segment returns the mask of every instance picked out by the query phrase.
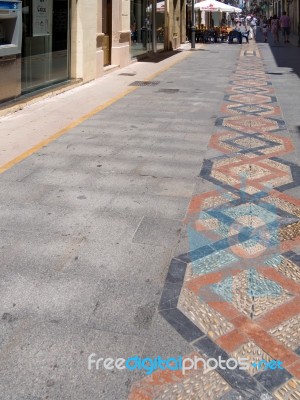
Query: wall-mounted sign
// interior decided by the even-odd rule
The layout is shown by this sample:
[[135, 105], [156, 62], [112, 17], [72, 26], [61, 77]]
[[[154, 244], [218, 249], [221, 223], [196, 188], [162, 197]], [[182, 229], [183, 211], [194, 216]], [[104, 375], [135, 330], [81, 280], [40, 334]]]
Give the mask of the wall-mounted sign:
[[32, 3], [32, 36], [43, 36], [50, 35], [50, 28], [51, 30], [50, 21], [50, 1], [52, 0], [33, 0]]
[[16, 2], [12, 2], [0, 1], [0, 9], [7, 9], [14, 10], [18, 9], [18, 3]]

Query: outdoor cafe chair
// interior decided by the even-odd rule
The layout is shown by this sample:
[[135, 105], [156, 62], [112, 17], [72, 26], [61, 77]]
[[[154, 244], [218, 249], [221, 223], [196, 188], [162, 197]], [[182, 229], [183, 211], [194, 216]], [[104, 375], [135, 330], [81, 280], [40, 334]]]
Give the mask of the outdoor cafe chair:
[[241, 44], [242, 44], [242, 33], [236, 30], [234, 30], [230, 32], [228, 36], [228, 44], [233, 44], [234, 39], [237, 39], [237, 42]]
[[197, 30], [195, 34], [195, 38], [197, 43], [200, 42], [204, 43], [205, 42], [204, 37], [204, 32], [201, 30]]
[[216, 42], [217, 40], [217, 36], [215, 31], [211, 30], [205, 30], [203, 34], [204, 36], [204, 41], [205, 43], [212, 42]]
[[249, 36], [250, 30], [249, 30], [245, 32], [242, 32], [242, 39], [245, 38], [246, 39], [246, 43], [249, 43]]

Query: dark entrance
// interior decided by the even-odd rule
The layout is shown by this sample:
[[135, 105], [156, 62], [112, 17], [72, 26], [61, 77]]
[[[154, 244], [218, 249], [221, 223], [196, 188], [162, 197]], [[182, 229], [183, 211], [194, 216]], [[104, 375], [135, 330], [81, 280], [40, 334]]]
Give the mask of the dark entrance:
[[103, 20], [102, 26], [102, 30], [104, 34], [103, 42], [104, 60], [104, 66], [110, 65], [111, 63], [111, 58], [112, 36], [112, 0], [102, 0], [102, 22]]

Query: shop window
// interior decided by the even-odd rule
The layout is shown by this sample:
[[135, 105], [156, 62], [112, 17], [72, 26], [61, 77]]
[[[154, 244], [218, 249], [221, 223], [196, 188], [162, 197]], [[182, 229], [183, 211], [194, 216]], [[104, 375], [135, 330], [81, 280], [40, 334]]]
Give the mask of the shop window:
[[69, 0], [24, 0], [22, 4], [23, 24], [22, 57], [22, 92], [24, 93], [67, 80], [69, 77]]

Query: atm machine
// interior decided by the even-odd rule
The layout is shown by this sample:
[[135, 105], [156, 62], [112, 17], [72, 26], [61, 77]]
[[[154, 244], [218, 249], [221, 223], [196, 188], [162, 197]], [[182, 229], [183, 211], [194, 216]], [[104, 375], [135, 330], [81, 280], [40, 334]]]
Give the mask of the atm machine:
[[22, 2], [13, 0], [0, 0], [0, 102], [15, 98], [21, 94], [21, 59], [22, 25]]

